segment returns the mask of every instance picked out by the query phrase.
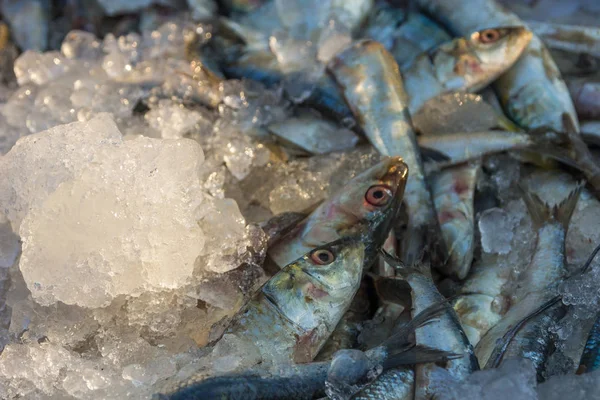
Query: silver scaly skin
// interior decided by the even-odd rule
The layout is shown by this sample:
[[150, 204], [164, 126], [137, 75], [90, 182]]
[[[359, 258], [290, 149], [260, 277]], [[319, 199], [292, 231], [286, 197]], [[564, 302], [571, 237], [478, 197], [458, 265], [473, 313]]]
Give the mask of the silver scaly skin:
[[522, 27], [509, 27], [491, 28], [471, 33], [465, 37], [457, 38], [419, 55], [411, 66], [402, 71], [403, 78], [410, 101], [409, 107], [411, 114], [416, 113], [426, 101], [440, 94], [451, 91], [462, 91], [475, 92], [484, 88], [513, 65], [530, 42], [532, 36], [531, 32]]
[[[557, 67], [539, 37], [534, 34], [529, 45], [515, 65], [495, 81], [494, 87], [504, 108], [511, 119], [525, 129], [546, 128], [562, 131], [562, 114], [567, 113], [573, 120], [578, 130], [577, 116], [567, 88]], [[527, 26], [516, 15], [506, 10], [493, 0], [417, 0], [418, 5], [427, 13], [443, 24], [455, 34], [460, 36], [469, 34], [474, 31], [499, 26]]]
[[448, 249], [448, 255], [447, 270], [459, 279], [465, 279], [470, 269], [473, 258], [474, 244], [474, 201], [475, 191], [480, 165], [474, 164], [453, 167], [442, 171], [434, 176], [431, 180], [431, 187], [441, 232]]
[[457, 164], [478, 159], [486, 155], [506, 151], [526, 148], [534, 144], [535, 142], [531, 135], [516, 132], [494, 131], [487, 131], [483, 132], [455, 133], [434, 136], [418, 136], [418, 143], [420, 147], [437, 151], [449, 160], [440, 162], [444, 165]]
[[[463, 357], [448, 361], [444, 367], [449, 375], [457, 381], [463, 381], [474, 371], [479, 369], [478, 361], [454, 310], [448, 305], [445, 310], [436, 320], [418, 328], [415, 334], [417, 344], [457, 354], [462, 354]], [[384, 252], [385, 261], [398, 268], [397, 270], [407, 282], [412, 290], [412, 314], [416, 315], [435, 304], [443, 302], [445, 298], [438, 290], [431, 276], [429, 265], [419, 265], [418, 268], [404, 267], [402, 263]], [[439, 380], [447, 375], [436, 372], [442, 367], [432, 363], [418, 364], [415, 368], [415, 400], [429, 399], [444, 386], [444, 382]]]
[[537, 236], [535, 251], [527, 269], [518, 276], [517, 285], [511, 299], [511, 307], [502, 319], [484, 335], [476, 347], [476, 353], [481, 363], [487, 365], [498, 365], [501, 359], [519, 356], [532, 359], [539, 376], [543, 370], [552, 339], [546, 332], [553, 319], [559, 318], [564, 311], [560, 308], [532, 319], [525, 324], [507, 346], [500, 351], [498, 347], [503, 345], [499, 340], [516, 325], [556, 295], [556, 287], [566, 276], [565, 240], [569, 222], [578, 200], [582, 187], [578, 186], [558, 205], [552, 208], [546, 204], [535, 194], [526, 193], [524, 199], [530, 213]]
[[560, 24], [528, 20], [527, 25], [533, 32], [541, 38], [548, 47], [571, 52], [577, 54], [583, 53], [598, 57], [600, 56], [600, 30], [596, 27]]
[[431, 230], [438, 230], [432, 199], [426, 182], [420, 154], [411, 120], [408, 111], [408, 102], [398, 67], [392, 56], [380, 43], [368, 40], [362, 40], [354, 44], [336, 56], [327, 68], [341, 88], [345, 98], [357, 121], [371, 142], [381, 154], [402, 156], [410, 171], [404, 197], [410, 216], [406, 238], [411, 237], [411, 244], [403, 244], [403, 259], [410, 263], [414, 262], [423, 246], [424, 235]]
[[350, 398], [353, 400], [413, 400], [414, 382], [415, 378], [413, 368], [409, 367], [402, 367], [389, 370], [380, 375], [375, 381], [368, 385]]

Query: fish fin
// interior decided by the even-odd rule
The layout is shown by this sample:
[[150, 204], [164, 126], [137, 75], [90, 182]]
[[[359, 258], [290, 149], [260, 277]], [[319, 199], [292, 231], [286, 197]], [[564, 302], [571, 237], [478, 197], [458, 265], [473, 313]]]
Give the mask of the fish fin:
[[285, 212], [274, 216], [268, 220], [258, 225], [260, 226], [267, 236], [269, 246], [276, 242], [292, 230], [302, 221], [307, 217], [307, 214], [299, 212]]
[[562, 300], [562, 296], [559, 295], [552, 298], [530, 313], [520, 320], [499, 339], [488, 360], [484, 368], [486, 369], [497, 368], [500, 364], [509, 345], [519, 331], [527, 322], [543, 313]]
[[397, 354], [391, 356], [383, 362], [383, 369], [385, 370], [403, 365], [410, 365], [435, 362], [444, 362], [463, 357], [463, 354], [459, 354], [445, 351], [421, 345], [416, 345], [401, 353]]
[[449, 309], [447, 303], [453, 299], [449, 298], [431, 305], [417, 315], [408, 322], [397, 329], [397, 331], [380, 345], [386, 348], [389, 353], [396, 353], [408, 347], [408, 344], [413, 344], [410, 339], [411, 336], [417, 328], [421, 327], [431, 322], [441, 314]]
[[577, 128], [573, 119], [568, 113], [564, 112], [561, 116], [562, 123], [564, 131], [568, 134], [577, 134], [579, 133]]
[[400, 276], [404, 277], [408, 276], [412, 274], [417, 274], [429, 276], [431, 275], [430, 268], [428, 264], [424, 263], [418, 263], [414, 265], [409, 265], [405, 264], [402, 260], [390, 254], [382, 248], [379, 252], [382, 254], [384, 261], [396, 269], [396, 271]]
[[401, 305], [405, 307], [411, 304], [411, 288], [405, 280], [393, 277], [382, 277], [371, 273], [367, 273], [373, 280], [376, 292], [379, 298], [383, 301]]
[[553, 207], [544, 202], [538, 195], [530, 191], [526, 191], [523, 187], [519, 186], [523, 194], [523, 199], [525, 202], [535, 228], [539, 228], [549, 221], [555, 220], [561, 224], [566, 230], [568, 226], [583, 186], [582, 184], [578, 184], [561, 203]]
[[442, 152], [427, 147], [419, 146], [423, 162], [446, 162], [451, 161], [451, 158]]

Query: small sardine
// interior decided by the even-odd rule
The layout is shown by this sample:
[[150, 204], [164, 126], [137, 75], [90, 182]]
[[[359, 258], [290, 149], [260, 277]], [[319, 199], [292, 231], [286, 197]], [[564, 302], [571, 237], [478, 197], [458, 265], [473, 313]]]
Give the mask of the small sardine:
[[488, 85], [515, 63], [532, 38], [531, 32], [522, 27], [497, 27], [474, 32], [464, 37], [458, 38], [443, 44], [418, 56], [410, 67], [402, 71], [406, 89], [410, 101], [409, 108], [411, 114], [416, 113], [426, 101], [442, 93], [452, 91], [463, 91], [476, 92]]
[[403, 367], [389, 370], [383, 373], [373, 382], [351, 397], [352, 400], [412, 400], [413, 396], [415, 377], [413, 368], [409, 367]]
[[354, 178], [320, 205], [303, 221], [285, 235], [268, 249], [269, 258], [279, 266], [283, 267], [316, 247], [346, 236], [362, 235], [367, 246], [365, 255], [367, 268], [376, 260], [378, 249], [385, 241], [400, 207], [409, 170], [401, 157], [388, 157]]
[[[474, 353], [473, 348], [469, 342], [453, 309], [448, 305], [445, 312], [439, 316], [437, 320], [421, 327], [416, 330], [416, 343], [420, 345], [438, 349], [458, 354], [463, 354], [462, 358], [451, 360], [444, 367], [451, 377], [457, 381], [463, 381], [474, 371], [479, 369], [479, 365]], [[421, 265], [417, 268], [404, 267], [403, 263], [387, 253], [382, 253], [387, 262], [396, 267], [399, 272], [408, 283], [412, 290], [412, 298], [413, 314], [417, 314], [434, 304], [439, 303], [445, 299], [439, 292], [434, 283], [428, 265]], [[437, 369], [442, 368], [434, 364], [420, 364], [415, 367], [415, 399], [430, 399], [443, 386], [443, 382], [438, 381]]]
[[577, 374], [581, 374], [591, 372], [600, 369], [600, 313], [596, 316], [596, 320], [589, 333], [579, 365], [577, 372]]
[[[511, 307], [501, 321], [487, 332], [476, 347], [477, 356], [482, 364], [495, 363], [498, 355], [492, 356], [498, 345], [498, 340], [522, 320], [533, 313], [543, 304], [555, 296], [556, 287], [566, 276], [565, 238], [570, 220], [578, 200], [582, 187], [578, 186], [558, 205], [552, 208], [546, 204], [534, 193], [525, 193], [524, 199], [530, 214], [537, 237], [533, 257], [525, 271], [519, 275], [516, 287], [511, 299]], [[560, 306], [548, 314], [539, 316], [526, 323], [502, 352], [501, 356], [518, 356], [531, 359], [540, 377], [552, 342], [547, 329], [552, 321], [565, 312]]]
[[432, 200], [425, 178], [422, 162], [407, 106], [407, 99], [398, 67], [390, 53], [380, 43], [364, 40], [356, 43], [337, 55], [329, 65], [328, 69], [340, 86], [347, 102], [364, 132], [376, 149], [383, 155], [401, 155], [408, 166], [410, 173], [406, 187], [404, 200], [407, 206], [409, 215], [408, 234], [402, 237], [411, 243], [403, 242], [401, 251], [405, 262], [414, 263], [423, 247], [426, 233], [430, 231], [439, 231]]
[[[578, 131], [578, 122], [575, 110], [566, 86], [554, 61], [538, 36], [533, 35], [530, 44], [512, 68], [498, 78], [494, 85], [503, 106], [510, 118], [525, 129], [547, 128], [562, 131], [562, 114], [567, 113], [573, 120]], [[467, 35], [474, 31], [496, 26], [527, 26], [513, 13], [508, 11], [494, 0], [418, 0], [417, 2], [421, 8], [457, 35]]]
[[539, 36], [548, 47], [568, 51], [574, 53], [586, 53], [596, 57], [600, 57], [600, 29], [595, 27], [560, 24], [528, 20], [527, 25], [535, 34]]
[[474, 164], [470, 165], [458, 166], [441, 171], [431, 179], [431, 186], [438, 219], [443, 237], [448, 249], [447, 271], [459, 279], [464, 279], [469, 272], [473, 258], [474, 244], [474, 201], [475, 191], [480, 165]]

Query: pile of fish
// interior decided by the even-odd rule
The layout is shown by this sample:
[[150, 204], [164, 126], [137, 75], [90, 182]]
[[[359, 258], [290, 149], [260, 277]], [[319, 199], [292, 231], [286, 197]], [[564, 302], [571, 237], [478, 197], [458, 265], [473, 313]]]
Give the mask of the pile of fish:
[[[154, 397], [163, 399], [448, 399], [479, 370], [502, 368], [516, 358], [529, 360], [540, 384], [555, 375], [588, 374], [600, 369], [600, 294], [581, 304], [571, 293], [600, 277], [594, 258], [600, 243], [586, 243], [575, 250], [566, 245], [573, 214], [600, 198], [600, 163], [594, 148], [600, 140], [600, 82], [594, 74], [600, 54], [600, 29], [522, 20], [492, 0], [415, 0], [407, 9], [385, 1], [288, 1], [226, 1], [221, 2], [188, 1], [189, 7], [198, 11], [192, 28], [182, 33], [191, 84], [185, 93], [155, 84], [138, 103], [139, 109], [166, 99], [177, 99], [184, 107], [218, 109], [228, 102], [224, 97], [228, 81], [235, 78], [273, 94], [285, 106], [285, 115], [253, 125], [248, 134], [267, 149], [274, 164], [332, 153], [377, 152], [373, 165], [343, 183], [327, 198], [310, 200], [308, 209], [284, 212], [259, 222], [268, 240], [263, 268], [268, 278], [246, 301], [209, 345], [216, 346], [223, 335], [252, 355], [227, 374], [215, 374], [204, 364], [157, 383]], [[2, 86], [12, 84], [12, 63], [17, 53], [7, 26], [0, 21], [0, 79]], [[511, 249], [517, 240], [524, 252]], [[567, 327], [582, 322], [579, 330]]]

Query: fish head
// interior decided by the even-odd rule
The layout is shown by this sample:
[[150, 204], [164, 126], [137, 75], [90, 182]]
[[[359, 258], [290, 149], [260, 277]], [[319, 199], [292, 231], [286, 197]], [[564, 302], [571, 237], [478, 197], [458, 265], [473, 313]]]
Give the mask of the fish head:
[[366, 244], [365, 266], [369, 267], [377, 256], [378, 249], [384, 242], [400, 209], [408, 174], [408, 168], [401, 157], [387, 157], [379, 163], [356, 176], [326, 200], [290, 232], [269, 248], [268, 253], [271, 259], [278, 265], [282, 267], [319, 246], [332, 242], [338, 239], [357, 235], [362, 237]]
[[346, 230], [361, 235], [367, 246], [367, 264], [375, 257], [379, 247], [383, 245], [396, 218], [400, 209], [408, 176], [408, 167], [400, 157], [386, 157], [383, 161], [361, 173], [354, 178], [331, 198], [329, 205], [332, 219], [331, 223], [335, 225], [338, 232]]
[[446, 89], [451, 90], [477, 91], [485, 87], [515, 63], [528, 45], [532, 37], [532, 33], [524, 27], [498, 27], [477, 31], [466, 37], [456, 39], [440, 46], [433, 51], [433, 58], [438, 79]]

